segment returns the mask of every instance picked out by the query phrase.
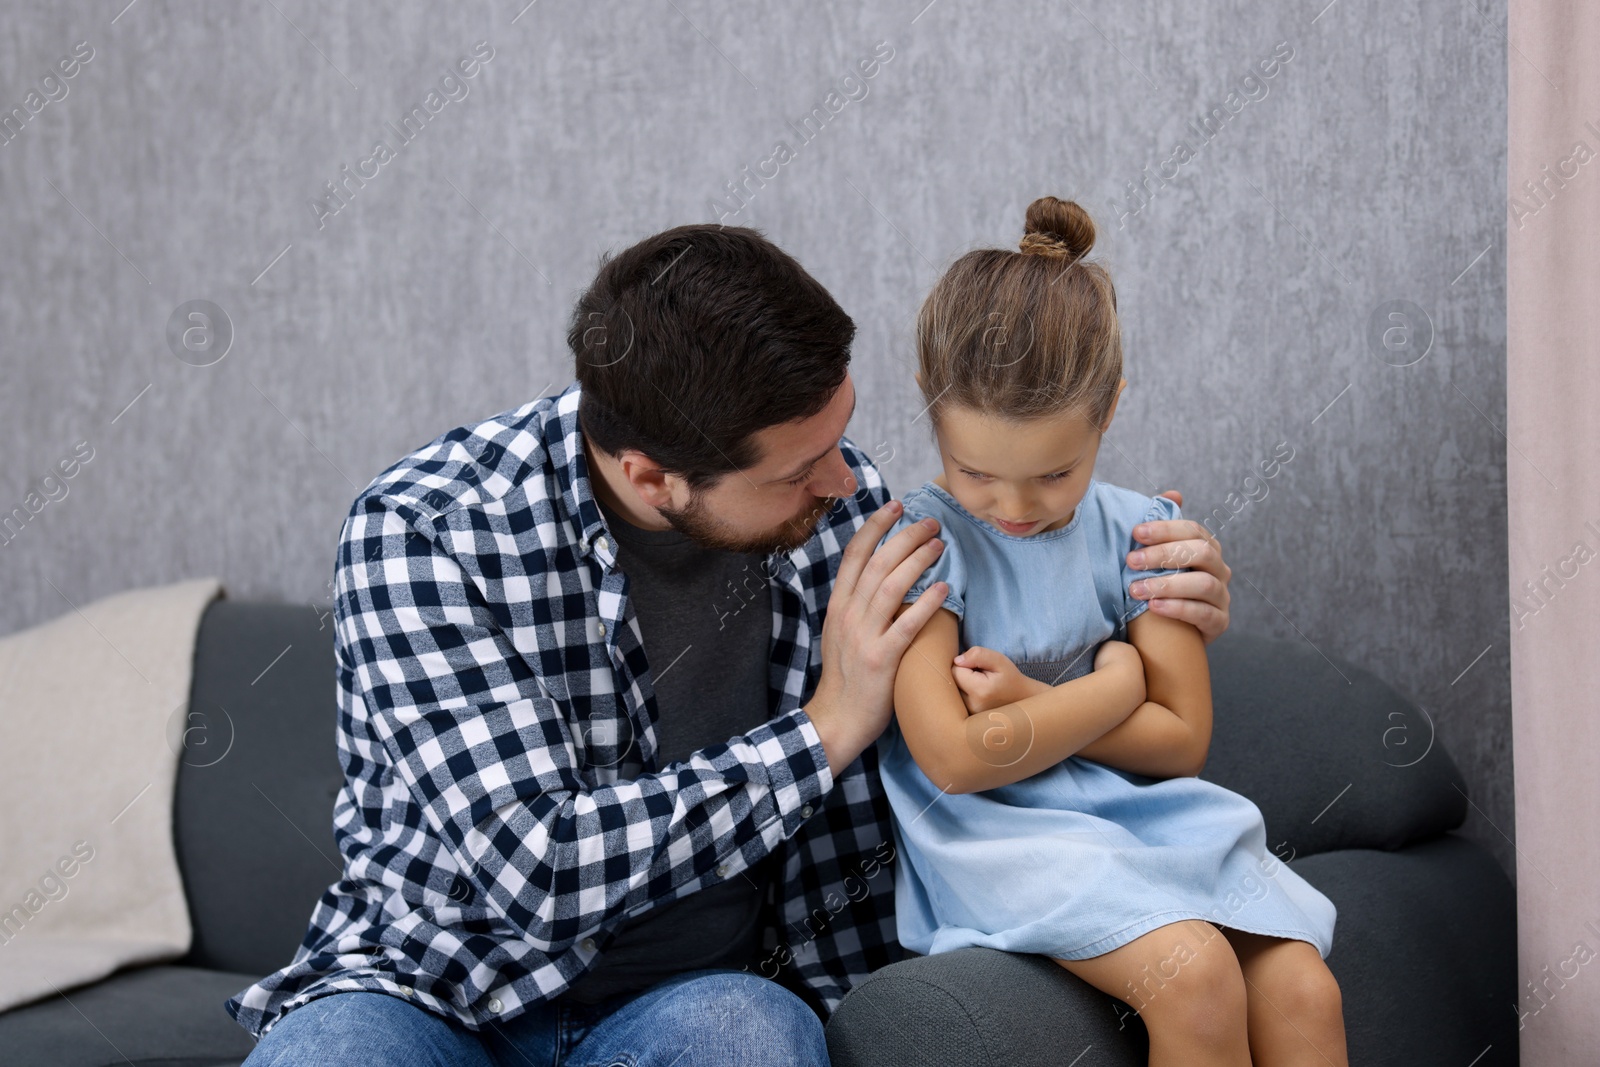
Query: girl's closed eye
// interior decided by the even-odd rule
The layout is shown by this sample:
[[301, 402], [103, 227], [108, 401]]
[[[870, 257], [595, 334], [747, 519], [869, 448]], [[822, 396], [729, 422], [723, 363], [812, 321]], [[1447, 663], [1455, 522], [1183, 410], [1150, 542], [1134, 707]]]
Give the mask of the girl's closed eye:
[[[1059, 480], [1069, 476], [1073, 473], [1073, 469], [1069, 469], [1040, 477], [1045, 481], [1050, 482]], [[961, 469], [961, 473], [977, 480], [982, 480], [988, 477], [988, 475]]]

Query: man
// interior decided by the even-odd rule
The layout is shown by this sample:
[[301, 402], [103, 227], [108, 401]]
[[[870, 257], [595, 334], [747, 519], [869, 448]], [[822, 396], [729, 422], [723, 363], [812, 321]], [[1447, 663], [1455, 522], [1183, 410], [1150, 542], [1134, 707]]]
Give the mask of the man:
[[[354, 502], [341, 535], [334, 583], [340, 752], [347, 776], [333, 815], [345, 875], [322, 895], [294, 961], [226, 1002], [230, 1015], [261, 1039], [247, 1064], [826, 1064], [822, 1024], [854, 982], [896, 959], [891, 834], [873, 743], [889, 722], [897, 661], [941, 601], [938, 585], [896, 619], [905, 592], [940, 549], [931, 525], [910, 526], [876, 549], [899, 511], [875, 465], [844, 433], [857, 397], [847, 369], [855, 324], [800, 265], [752, 230], [688, 225], [649, 238], [604, 263], [570, 322], [577, 380], [560, 393], [442, 436], [383, 471]], [[1144, 567], [1193, 566], [1167, 579], [1151, 609], [1194, 623], [1210, 640], [1227, 628], [1228, 572], [1215, 539], [1191, 521], [1151, 524]]]

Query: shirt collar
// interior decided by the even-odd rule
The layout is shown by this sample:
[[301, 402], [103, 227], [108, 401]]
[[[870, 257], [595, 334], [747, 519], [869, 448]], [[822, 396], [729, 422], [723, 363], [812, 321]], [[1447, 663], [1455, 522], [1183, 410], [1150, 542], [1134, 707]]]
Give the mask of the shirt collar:
[[543, 426], [543, 445], [554, 469], [564, 510], [580, 532], [579, 552], [586, 554], [593, 549], [607, 569], [614, 564], [616, 547], [593, 493], [578, 414], [582, 383], [575, 380], [554, 398], [553, 416], [545, 419]]

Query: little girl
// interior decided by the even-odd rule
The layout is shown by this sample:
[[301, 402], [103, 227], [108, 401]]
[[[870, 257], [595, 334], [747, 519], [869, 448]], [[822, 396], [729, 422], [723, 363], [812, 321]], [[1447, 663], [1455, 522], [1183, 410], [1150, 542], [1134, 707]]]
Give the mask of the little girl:
[[966, 253], [937, 282], [918, 315], [919, 381], [945, 472], [903, 498], [904, 513], [887, 535], [930, 515], [938, 520], [945, 548], [906, 595], [907, 606], [936, 581], [948, 586], [942, 606], [903, 656], [895, 686], [895, 718], [877, 743], [882, 781], [895, 815], [897, 936], [906, 948], [927, 955], [973, 945], [1044, 956], [1137, 1010], [1149, 1033], [1151, 1065], [1347, 1064], [1339, 989], [1326, 965], [1337, 911], [1330, 900], [1267, 852], [1263, 816], [1249, 799], [1198, 778], [1208, 752], [1212, 711], [1204, 641], [1193, 625], [1152, 612], [1128, 591], [1129, 582], [1178, 572], [1136, 570], [1125, 563], [1138, 522], [1180, 517], [1174, 502], [1096, 481], [1091, 471], [1125, 385], [1114, 288], [1103, 266], [1082, 260], [1094, 243], [1094, 225], [1080, 205], [1046, 196], [1029, 206], [1020, 252], [992, 249]]

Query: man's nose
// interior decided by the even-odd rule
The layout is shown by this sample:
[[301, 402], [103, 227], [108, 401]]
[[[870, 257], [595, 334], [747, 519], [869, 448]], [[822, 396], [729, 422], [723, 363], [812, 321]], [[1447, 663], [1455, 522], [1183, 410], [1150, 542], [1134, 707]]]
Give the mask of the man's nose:
[[835, 449], [827, 459], [816, 468], [817, 476], [808, 487], [816, 496], [837, 497], [853, 495], [859, 487], [858, 481], [851, 467], [845, 459], [841, 449]]

